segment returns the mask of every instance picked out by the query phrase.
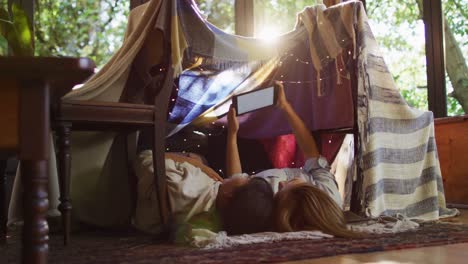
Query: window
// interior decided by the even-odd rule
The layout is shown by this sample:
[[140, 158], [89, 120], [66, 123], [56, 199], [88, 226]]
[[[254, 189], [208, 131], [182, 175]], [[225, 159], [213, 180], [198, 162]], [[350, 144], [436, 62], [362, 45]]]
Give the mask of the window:
[[296, 22], [296, 15], [307, 6], [311, 6], [317, 4], [321, 4], [322, 0], [277, 0], [269, 1], [255, 0], [254, 21], [255, 21], [254, 36], [261, 38], [267, 38], [293, 30]]
[[[382, 49], [386, 61], [402, 94], [410, 105], [417, 108], [428, 110], [428, 99], [424, 23], [422, 19], [423, 10], [416, 1], [395, 2], [378, 0], [367, 0], [366, 5], [371, 27]], [[461, 97], [461, 90], [467, 89], [467, 84], [462, 81], [463, 77], [467, 75], [466, 58], [468, 53], [466, 21], [467, 17], [466, 13], [467, 9], [466, 5], [462, 4], [463, 0], [442, 0], [446, 25], [445, 30], [445, 52], [447, 103], [447, 115], [451, 116], [465, 114], [461, 102], [465, 101], [468, 108], [468, 98]]]
[[[445, 25], [444, 29], [445, 39], [445, 55], [446, 59], [445, 63], [446, 69], [446, 89], [448, 94], [447, 99], [447, 111], [449, 116], [464, 114], [468, 108], [468, 96], [463, 97], [463, 89], [467, 94], [468, 84], [467, 76], [468, 72], [466, 58], [468, 58], [468, 30], [466, 26], [466, 22], [468, 19], [466, 1], [460, 0], [443, 0], [442, 5], [444, 16]], [[463, 109], [459, 101], [465, 102], [465, 112]]]
[[424, 23], [420, 16], [422, 9], [420, 10], [416, 1], [392, 1], [368, 0], [366, 2], [367, 12], [371, 28], [376, 38], [388, 67], [393, 76], [397, 87], [410, 106], [424, 110], [428, 110], [427, 87], [427, 75], [425, 51], [425, 32]]
[[196, 1], [201, 12], [209, 22], [213, 24], [217, 27], [230, 34], [234, 34], [235, 29], [234, 14], [234, 10], [235, 0], [196, 0]]
[[98, 67], [104, 65], [117, 50], [122, 43], [129, 11], [129, 1], [99, 0], [69, 0], [65, 1], [49, 0], [38, 0], [36, 7], [34, 19], [35, 35], [35, 49], [36, 55], [43, 56], [62, 56], [89, 57], [94, 60]]

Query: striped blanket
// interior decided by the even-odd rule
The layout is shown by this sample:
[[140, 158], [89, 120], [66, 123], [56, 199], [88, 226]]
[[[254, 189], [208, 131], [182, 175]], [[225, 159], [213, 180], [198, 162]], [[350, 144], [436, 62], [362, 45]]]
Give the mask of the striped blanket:
[[356, 38], [356, 47], [358, 55], [358, 123], [361, 134], [358, 161], [363, 173], [361, 192], [361, 199], [366, 215], [371, 216], [388, 215], [392, 216], [400, 214], [413, 219], [432, 220], [459, 214], [458, 210], [446, 208], [444, 192], [434, 133], [433, 112], [424, 111], [411, 108], [401, 96], [386, 65], [369, 25], [367, 18], [361, 3], [349, 3], [358, 7], [355, 12]]
[[[174, 130], [192, 122], [200, 123], [214, 121], [226, 113], [232, 95], [270, 85], [273, 80], [284, 81], [287, 96], [311, 130], [351, 126], [353, 121], [350, 109], [352, 105], [349, 83], [343, 85], [349, 78], [350, 58], [357, 59], [358, 87], [358, 124], [360, 132], [358, 163], [362, 170], [361, 202], [367, 216], [400, 215], [423, 220], [432, 220], [457, 214], [458, 210], [446, 208], [442, 181], [434, 135], [433, 113], [411, 108], [401, 96], [386, 65], [370, 28], [362, 3], [358, 1], [350, 1], [327, 9], [322, 5], [306, 8], [298, 16], [296, 30], [278, 38], [276, 45], [269, 45], [257, 39], [245, 38], [224, 33], [202, 18], [191, 0], [174, 0], [165, 4], [169, 11], [159, 14], [171, 14], [172, 56], [178, 82], [179, 93], [168, 121], [175, 124]], [[241, 119], [241, 136], [259, 138], [289, 133], [286, 123], [274, 109], [256, 112]], [[160, 24], [160, 28], [168, 29], [167, 25]]]

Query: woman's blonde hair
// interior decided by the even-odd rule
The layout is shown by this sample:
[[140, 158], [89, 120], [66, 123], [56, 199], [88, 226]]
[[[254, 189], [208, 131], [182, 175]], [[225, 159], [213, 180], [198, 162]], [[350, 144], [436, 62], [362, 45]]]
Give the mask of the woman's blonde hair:
[[288, 190], [278, 192], [275, 197], [275, 212], [274, 210], [275, 227], [278, 232], [287, 232], [305, 230], [319, 230], [338, 237], [360, 237], [364, 235], [347, 229], [344, 215], [341, 209], [331, 197], [321, 190], [314, 186], [308, 183], [303, 183], [292, 187]]

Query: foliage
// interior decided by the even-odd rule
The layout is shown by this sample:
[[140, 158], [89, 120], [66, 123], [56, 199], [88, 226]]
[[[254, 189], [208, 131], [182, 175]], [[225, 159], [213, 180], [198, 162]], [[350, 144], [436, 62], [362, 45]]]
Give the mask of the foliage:
[[442, 0], [444, 15], [447, 20], [451, 30], [454, 34], [457, 41], [463, 49], [464, 57], [467, 58], [468, 56], [468, 28], [466, 24], [468, 20], [468, 11], [467, 4], [466, 0]]
[[[274, 0], [270, 1], [256, 0], [251, 0], [255, 2], [255, 7], [256, 27], [260, 24], [261, 27], [267, 24], [275, 28], [277, 32], [286, 32], [293, 29], [295, 22], [296, 13], [302, 10], [306, 6], [312, 5], [322, 1], [318, 0]], [[234, 33], [235, 25], [235, 21], [234, 17], [235, 13], [234, 6], [234, 0], [196, 0], [197, 3], [200, 10], [211, 23], [229, 33]], [[261, 28], [256, 30], [257, 33], [262, 30]], [[261, 16], [261, 20], [257, 18]]]
[[221, 29], [227, 32], [232, 34], [235, 32], [234, 11], [234, 0], [196, 0], [197, 3], [200, 10], [207, 20]]
[[32, 34], [29, 25], [27, 16], [23, 9], [17, 4], [13, 3], [11, 7], [12, 16], [8, 11], [6, 0], [5, 2], [1, 2], [0, 9], [0, 55], [10, 55], [8, 54], [19, 56], [32, 56], [33, 54]]
[[[422, 109], [427, 109], [427, 90], [420, 90], [415, 88], [422, 88], [427, 87], [424, 35], [424, 25], [421, 19], [422, 15], [419, 10], [417, 0], [392, 2], [380, 0], [371, 0], [366, 2], [367, 11], [373, 31], [376, 36], [388, 65], [394, 77], [397, 86], [410, 105]], [[468, 29], [465, 24], [467, 19], [467, 13], [466, 4], [461, 3], [466, 0], [443, 0], [444, 14], [451, 29], [461, 47], [465, 47], [464, 53], [467, 57], [467, 37]], [[457, 115], [464, 113], [459, 103], [453, 97], [448, 97], [447, 104], [448, 115]], [[447, 81], [447, 92], [449, 95], [452, 90], [451, 84]]]
[[[116, 0], [37, 0], [35, 19], [35, 33], [36, 54], [42, 56], [63, 56], [86, 57], [92, 58], [99, 67], [106, 63], [120, 46], [122, 42], [126, 26], [126, 22], [129, 12], [129, 0], [122, 1]], [[211, 22], [230, 33], [234, 33], [234, 0], [199, 0], [199, 7]]]
[[458, 101], [455, 98], [451, 97], [447, 97], [447, 110], [448, 116], [453, 116], [464, 115], [465, 113], [462, 107]]
[[43, 56], [63, 56], [86, 57], [93, 59], [98, 67], [106, 63], [121, 45], [126, 27], [126, 22], [129, 11], [129, 1], [109, 0], [37, 0], [35, 19], [36, 47], [36, 54]]
[[412, 107], [420, 109], [424, 109], [427, 110], [428, 108], [428, 104], [427, 91], [423, 89], [402, 89], [400, 92], [405, 99], [408, 104]]
[[[105, 63], [121, 44], [124, 34], [129, 1], [109, 0], [35, 0], [38, 2], [35, 16], [36, 44], [36, 55], [84, 56], [92, 58], [100, 67]], [[423, 109], [427, 109], [426, 71], [425, 64], [424, 27], [416, 0], [402, 1], [366, 0], [367, 12], [374, 32], [397, 85], [410, 105]], [[266, 26], [275, 28], [276, 33], [283, 33], [293, 29], [297, 13], [307, 6], [321, 3], [321, 0], [253, 0], [255, 4], [256, 33], [261, 32]], [[235, 0], [196, 0], [200, 10], [208, 20], [221, 29], [229, 33], [234, 33]], [[466, 24], [468, 14], [466, 6], [466, 0], [442, 0], [446, 19], [462, 49], [465, 56], [468, 56], [468, 28]], [[464, 113], [459, 104], [454, 98], [448, 97], [448, 115], [454, 115]], [[5, 49], [4, 41], [0, 35], [0, 52]], [[447, 81], [447, 91], [451, 93], [451, 86]]]
[[302, 10], [307, 6], [310, 6], [321, 3], [323, 2], [319, 0], [280, 0], [264, 1], [258, 0], [254, 3], [256, 4], [255, 12], [255, 16], [260, 17], [260, 21], [256, 18], [256, 22], [260, 24], [260, 28], [255, 29], [256, 34], [262, 34], [263, 30], [270, 31], [269, 28], [274, 28], [276, 33], [284, 33], [293, 30], [296, 22], [296, 14]]
[[0, 34], [0, 56], [4, 56], [8, 54], [8, 43], [7, 39], [3, 37], [4, 36]]

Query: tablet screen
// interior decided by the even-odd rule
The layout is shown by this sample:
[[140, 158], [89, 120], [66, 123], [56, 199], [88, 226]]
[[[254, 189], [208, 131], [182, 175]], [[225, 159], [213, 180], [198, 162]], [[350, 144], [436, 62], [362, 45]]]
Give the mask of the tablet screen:
[[275, 99], [274, 92], [274, 86], [250, 92], [236, 96], [237, 103], [235, 103], [237, 108], [237, 115], [239, 115], [272, 105], [275, 103], [274, 100]]

